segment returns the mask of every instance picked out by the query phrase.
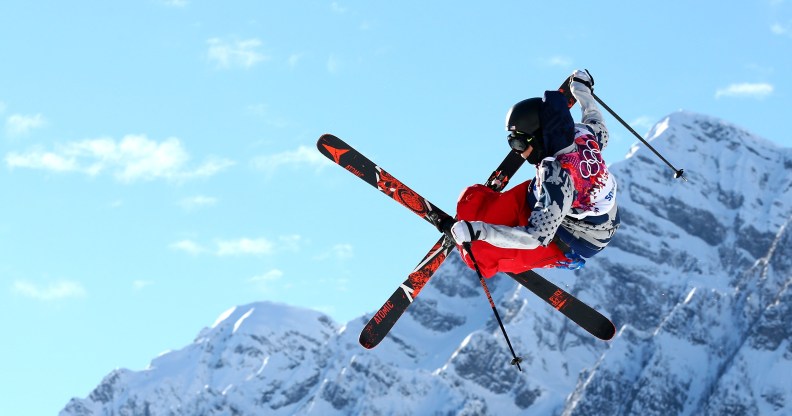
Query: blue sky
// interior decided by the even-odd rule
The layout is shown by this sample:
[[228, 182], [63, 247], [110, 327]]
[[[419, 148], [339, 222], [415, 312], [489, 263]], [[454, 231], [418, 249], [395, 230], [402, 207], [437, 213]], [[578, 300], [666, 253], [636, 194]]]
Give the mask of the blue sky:
[[[785, 146], [792, 145], [788, 132], [792, 46], [792, 8], [788, 0], [740, 2], [604, 2], [583, 7], [574, 2], [493, 2], [468, 6], [451, 1], [421, 2], [306, 1], [302, 2], [144, 0], [120, 2], [5, 1], [0, 6], [0, 254], [0, 309], [5, 337], [0, 346], [0, 414], [54, 414], [73, 396], [86, 396], [110, 370], [120, 367], [141, 370], [161, 351], [183, 347], [228, 307], [265, 299], [323, 310], [341, 323], [379, 308], [436, 239], [434, 229], [320, 156], [314, 141], [325, 131], [339, 135], [434, 203], [451, 212], [463, 187], [484, 180], [506, 153], [503, 119], [511, 104], [554, 88], [576, 68], [588, 68], [595, 77], [597, 94], [642, 133], [666, 114], [683, 109], [720, 117]], [[613, 138], [604, 156], [611, 163], [621, 160], [635, 141], [614, 119], [607, 119]], [[516, 180], [531, 178], [526, 168]]]

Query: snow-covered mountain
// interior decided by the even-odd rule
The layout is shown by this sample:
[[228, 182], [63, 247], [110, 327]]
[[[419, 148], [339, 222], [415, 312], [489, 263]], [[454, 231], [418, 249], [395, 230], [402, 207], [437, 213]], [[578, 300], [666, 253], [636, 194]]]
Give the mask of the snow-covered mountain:
[[610, 167], [618, 179], [622, 226], [608, 249], [577, 272], [550, 270], [541, 273], [613, 319], [620, 331], [610, 343], [596, 340], [502, 274], [489, 281], [516, 352], [524, 357], [522, 374], [509, 364], [511, 356], [474, 274], [453, 256], [444, 264], [385, 341], [371, 352], [358, 346], [357, 337], [369, 315], [340, 326], [319, 312], [270, 303], [257, 303], [230, 309], [185, 348], [161, 355], [144, 371], [113, 370], [86, 399], [72, 399], [61, 415], [420, 415], [424, 414], [491, 415], [792, 415], [792, 212], [792, 149], [781, 148], [723, 121], [687, 112], [677, 112], [660, 121], [649, 134], [652, 144], [686, 172], [689, 182], [673, 181], [670, 170], [643, 146], [636, 147], [627, 159]]

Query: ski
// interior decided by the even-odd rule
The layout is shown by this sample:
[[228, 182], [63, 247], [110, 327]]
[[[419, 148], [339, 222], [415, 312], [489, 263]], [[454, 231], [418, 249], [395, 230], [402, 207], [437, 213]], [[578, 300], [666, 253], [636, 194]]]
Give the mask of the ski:
[[435, 226], [438, 218], [444, 218], [450, 216], [408, 187], [338, 137], [330, 134], [324, 134], [319, 139], [317, 143], [318, 150], [329, 159], [379, 190], [417, 215]]
[[593, 308], [557, 286], [532, 270], [520, 273], [505, 273], [574, 322], [583, 329], [598, 338], [604, 340], [610, 340], [616, 334], [616, 328], [610, 320]]

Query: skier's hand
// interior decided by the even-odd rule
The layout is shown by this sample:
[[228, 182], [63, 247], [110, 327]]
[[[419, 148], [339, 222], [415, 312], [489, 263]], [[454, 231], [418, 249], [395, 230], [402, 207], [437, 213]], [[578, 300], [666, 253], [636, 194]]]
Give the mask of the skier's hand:
[[593, 95], [593, 87], [594, 83], [593, 78], [587, 70], [577, 70], [571, 75], [572, 81], [570, 87], [571, 92], [579, 104], [583, 113], [583, 123], [592, 123], [594, 119], [602, 123], [602, 117], [595, 103], [595, 99]]
[[579, 92], [590, 93], [593, 91], [594, 82], [593, 78], [590, 73], [586, 70], [577, 70], [571, 75], [572, 81], [570, 85], [573, 95], [576, 95], [576, 89], [578, 93]]
[[483, 240], [486, 236], [485, 230], [481, 221], [474, 221], [470, 222], [466, 221], [458, 221], [451, 227], [450, 232], [451, 236], [458, 245], [462, 245], [476, 240]]

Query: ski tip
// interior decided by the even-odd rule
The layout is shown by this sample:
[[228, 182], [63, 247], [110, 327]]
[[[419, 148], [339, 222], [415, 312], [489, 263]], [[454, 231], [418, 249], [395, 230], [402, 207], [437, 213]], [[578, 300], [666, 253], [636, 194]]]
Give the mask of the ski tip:
[[616, 334], [616, 327], [612, 322], [608, 321], [608, 324], [602, 326], [596, 335], [600, 339], [607, 341], [611, 340]]
[[321, 135], [317, 141], [317, 146], [320, 150], [321, 149], [322, 144], [326, 142], [335, 138], [335, 136], [331, 134], [327, 133]]
[[375, 348], [378, 344], [380, 340], [376, 339], [369, 338], [367, 335], [368, 335], [365, 330], [360, 334], [359, 341], [360, 345], [367, 349], [371, 349]]

